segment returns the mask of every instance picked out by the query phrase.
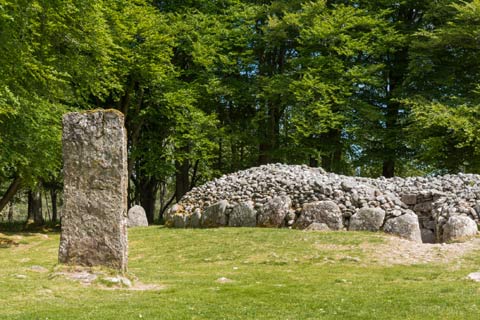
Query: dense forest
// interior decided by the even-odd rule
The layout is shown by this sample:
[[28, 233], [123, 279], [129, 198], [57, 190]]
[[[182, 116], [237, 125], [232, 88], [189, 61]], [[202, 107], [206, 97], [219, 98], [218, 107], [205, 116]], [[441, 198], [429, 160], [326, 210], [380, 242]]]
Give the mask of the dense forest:
[[0, 211], [20, 201], [28, 203], [28, 219], [43, 224], [42, 200], [48, 196], [53, 220], [57, 220], [57, 205], [62, 199], [61, 117], [66, 112], [99, 108], [116, 108], [125, 114], [129, 147], [129, 203], [143, 205], [150, 221], [161, 219], [164, 210], [196, 185], [225, 173], [272, 162], [320, 166], [329, 171], [343, 174], [384, 177], [465, 172], [480, 173], [480, 1], [426, 0], [335, 1], [270, 0], [166, 0], [0, 0]]

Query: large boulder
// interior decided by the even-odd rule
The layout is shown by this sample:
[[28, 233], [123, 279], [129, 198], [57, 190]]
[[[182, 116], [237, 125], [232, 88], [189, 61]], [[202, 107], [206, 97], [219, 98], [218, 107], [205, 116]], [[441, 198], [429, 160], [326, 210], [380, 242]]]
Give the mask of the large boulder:
[[476, 236], [478, 230], [476, 222], [468, 217], [464, 216], [451, 216], [445, 224], [443, 228], [443, 235], [442, 239], [444, 242], [461, 241], [467, 240]]
[[195, 228], [199, 228], [201, 224], [201, 213], [200, 209], [196, 209], [192, 215], [190, 217], [188, 223], [188, 227]]
[[342, 213], [340, 209], [336, 203], [332, 201], [315, 201], [317, 202], [308, 203], [304, 204], [302, 211], [300, 215], [294, 225], [295, 228], [300, 229], [305, 229], [314, 222], [326, 224], [330, 229], [335, 230], [339, 230], [343, 228]]
[[213, 227], [217, 227], [226, 226], [227, 219], [226, 218], [226, 210], [228, 205], [228, 201], [222, 200], [206, 208], [201, 217], [201, 226], [206, 228]]
[[165, 221], [165, 226], [168, 227], [174, 227], [174, 216], [177, 215], [181, 214], [181, 215], [185, 214], [185, 210], [183, 206], [179, 204], [174, 204], [172, 207], [167, 210], [164, 217]]
[[350, 221], [349, 230], [356, 231], [378, 231], [382, 225], [385, 217], [385, 211], [379, 208], [361, 208], [357, 213], [352, 216]]
[[230, 213], [228, 222], [228, 226], [233, 227], [256, 227], [256, 212], [252, 202], [242, 202], [234, 207]]
[[384, 226], [384, 230], [386, 233], [390, 233], [412, 241], [418, 242], [422, 242], [421, 233], [418, 218], [412, 211], [408, 211], [407, 213], [401, 216], [393, 218], [387, 220]]
[[187, 218], [185, 215], [181, 214], [175, 214], [172, 218], [173, 223], [173, 227], [176, 228], [185, 228], [187, 223]]
[[257, 226], [264, 227], [279, 227], [283, 226], [286, 217], [291, 209], [292, 202], [290, 198], [286, 196], [282, 196], [280, 197], [276, 197], [268, 201], [259, 212], [258, 217]]
[[127, 226], [129, 227], [133, 227], [148, 226], [148, 222], [145, 211], [143, 207], [138, 205], [135, 205], [128, 210], [128, 217]]

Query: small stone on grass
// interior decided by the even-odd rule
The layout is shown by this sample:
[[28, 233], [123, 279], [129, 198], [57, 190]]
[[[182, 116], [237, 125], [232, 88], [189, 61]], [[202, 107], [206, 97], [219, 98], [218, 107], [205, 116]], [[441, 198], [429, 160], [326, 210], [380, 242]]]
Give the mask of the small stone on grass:
[[222, 278], [219, 278], [215, 281], [218, 283], [223, 283], [221, 284], [227, 283], [231, 283], [234, 281], [225, 277], [220, 277]]
[[27, 270], [34, 272], [43, 273], [48, 272], [48, 269], [44, 267], [38, 265], [34, 265], [32, 266]]
[[473, 272], [475, 273], [470, 273], [467, 277], [468, 279], [478, 282], [480, 282], [480, 272]]

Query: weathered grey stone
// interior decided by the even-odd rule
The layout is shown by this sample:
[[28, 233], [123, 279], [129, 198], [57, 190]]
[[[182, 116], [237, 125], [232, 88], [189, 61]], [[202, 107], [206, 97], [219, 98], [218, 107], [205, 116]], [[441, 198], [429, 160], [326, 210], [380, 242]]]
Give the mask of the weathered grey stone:
[[421, 230], [421, 238], [423, 243], [436, 243], [436, 239], [435, 234], [431, 229], [427, 229], [423, 228]]
[[102, 282], [109, 283], [107, 284], [123, 287], [132, 287], [132, 283], [128, 278], [120, 276], [116, 276], [118, 277], [104, 277], [102, 278]]
[[433, 202], [431, 201], [428, 201], [424, 202], [418, 203], [414, 206], [413, 210], [418, 213], [429, 213], [432, 211], [433, 207]]
[[310, 231], [329, 231], [331, 230], [328, 226], [327, 224], [323, 223], [313, 222], [307, 227], [303, 230]]
[[[305, 204], [318, 201], [333, 201], [342, 212], [344, 223], [349, 224], [352, 215], [362, 208], [378, 208], [384, 210], [387, 218], [398, 217], [407, 212], [409, 208], [414, 208], [422, 223], [421, 227], [432, 230], [439, 230], [440, 238], [443, 226], [450, 216], [467, 215], [478, 220], [480, 209], [474, 210], [480, 203], [480, 175], [464, 174], [429, 177], [389, 178], [374, 179], [357, 177], [348, 177], [326, 172], [305, 166], [277, 164], [269, 164], [225, 175], [195, 188], [184, 196], [180, 202], [181, 212], [192, 225], [194, 211], [198, 209], [202, 212], [212, 204], [221, 200], [226, 200], [230, 203], [226, 213], [227, 218], [232, 208], [242, 202], [253, 201], [254, 207], [258, 212], [257, 225], [263, 225], [265, 217], [262, 213], [264, 207], [272, 198], [286, 196], [292, 200], [291, 208], [295, 211], [296, 217], [290, 214], [285, 217], [283, 226], [293, 226], [297, 217], [302, 215], [302, 208]], [[298, 227], [306, 228], [310, 221], [302, 222], [306, 218], [301, 216]], [[174, 222], [166, 216], [166, 225], [171, 226]], [[431, 226], [427, 221], [436, 221], [435, 226]], [[400, 200], [402, 194], [404, 202]], [[405, 195], [411, 198], [406, 200]]]
[[415, 194], [404, 194], [402, 195], [401, 196], [401, 201], [406, 204], [409, 205], [415, 205], [417, 202], [417, 195]]
[[256, 227], [256, 212], [252, 202], [243, 202], [233, 207], [233, 208], [229, 216], [228, 222], [228, 226], [233, 227]]
[[225, 212], [228, 205], [228, 201], [222, 200], [206, 208], [202, 215], [201, 220], [201, 226], [206, 228], [211, 227], [217, 227], [226, 226], [226, 217]]
[[148, 222], [145, 211], [143, 207], [138, 205], [134, 206], [128, 210], [128, 219], [127, 226], [129, 227], [133, 227], [148, 226]]
[[295, 211], [290, 211], [287, 215], [285, 219], [286, 221], [286, 225], [288, 226], [292, 226], [294, 224], [296, 216]]
[[264, 227], [280, 227], [284, 224], [285, 218], [291, 210], [292, 202], [290, 198], [285, 196], [276, 197], [266, 202], [266, 203], [258, 213], [258, 217], [257, 226]]
[[387, 220], [384, 226], [384, 230], [386, 233], [390, 233], [412, 241], [422, 242], [421, 233], [417, 216], [411, 211], [403, 215]]
[[[476, 219], [480, 219], [480, 205], [476, 205], [474, 208], [474, 209], [476, 213], [475, 219], [476, 217]], [[480, 197], [479, 198], [480, 200]]]
[[44, 273], [48, 272], [49, 270], [46, 268], [42, 266], [36, 265], [32, 265], [34, 266], [31, 266], [28, 270], [35, 272]]
[[467, 277], [467, 278], [476, 282], [480, 282], [480, 272], [472, 272], [474, 273], [470, 273]]
[[128, 248], [127, 237], [127, 153], [126, 132], [124, 126], [124, 117], [120, 112], [113, 110], [104, 110], [91, 112], [66, 114], [63, 118], [63, 151], [64, 173], [64, 204], [62, 212], [62, 228], [59, 252], [59, 263], [84, 265], [88, 266], [101, 265], [110, 267], [125, 271], [127, 267], [127, 252]]
[[307, 203], [304, 205], [301, 213], [294, 225], [294, 227], [300, 229], [304, 229], [314, 222], [325, 223], [330, 229], [335, 230], [339, 230], [343, 228], [342, 213], [338, 206], [332, 201], [316, 201], [318, 202]]
[[442, 239], [444, 242], [461, 241], [467, 240], [476, 236], [478, 230], [477, 225], [473, 220], [465, 216], [451, 216], [448, 220], [444, 226], [443, 231], [443, 235]]
[[377, 208], [361, 208], [357, 213], [352, 216], [350, 221], [349, 230], [356, 231], [378, 231], [382, 225], [385, 217], [385, 211], [381, 209]]
[[356, 184], [354, 181], [350, 181], [346, 180], [341, 182], [341, 186], [344, 191], [351, 191], [351, 190], [356, 188], [357, 185]]
[[184, 214], [185, 212], [185, 210], [183, 206], [178, 204], [174, 204], [173, 206], [166, 211], [164, 219], [165, 219], [165, 226], [168, 227], [174, 227], [174, 216], [180, 214]]
[[173, 222], [173, 227], [176, 228], [185, 228], [187, 223], [186, 221], [186, 217], [182, 214], [176, 214], [172, 216]]
[[196, 209], [192, 215], [190, 217], [189, 224], [188, 226], [192, 228], [199, 228], [201, 224], [201, 214], [200, 209]]

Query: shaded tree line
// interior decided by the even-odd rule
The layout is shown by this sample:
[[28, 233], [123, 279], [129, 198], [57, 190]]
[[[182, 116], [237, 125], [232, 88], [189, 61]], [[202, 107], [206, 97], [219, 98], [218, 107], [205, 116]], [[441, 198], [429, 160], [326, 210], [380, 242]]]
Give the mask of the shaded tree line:
[[61, 117], [65, 112], [99, 108], [115, 108], [125, 113], [129, 147], [129, 203], [143, 205], [150, 222], [161, 218], [164, 211], [196, 185], [222, 174], [265, 163], [278, 162], [319, 166], [337, 173], [384, 177], [455, 172], [480, 172], [479, 34], [480, 30], [480, 1], [428, 0], [337, 1], [235, 0], [214, 1], [80, 0], [1, 0], [0, 5], [0, 158], [0, 211], [21, 191], [28, 195], [28, 215], [34, 223], [42, 224], [40, 190], [48, 190], [56, 218], [58, 193], [62, 190]]

